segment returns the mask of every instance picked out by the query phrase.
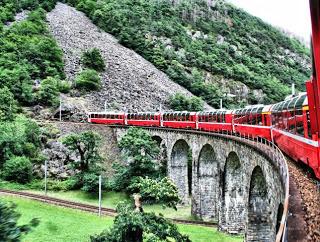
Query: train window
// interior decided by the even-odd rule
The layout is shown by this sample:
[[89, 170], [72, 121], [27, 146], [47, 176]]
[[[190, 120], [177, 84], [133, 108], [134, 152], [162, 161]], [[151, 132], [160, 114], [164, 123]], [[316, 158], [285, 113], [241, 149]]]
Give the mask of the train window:
[[186, 115], [186, 121], [190, 121], [190, 114], [188, 112]]
[[311, 129], [310, 116], [309, 110], [306, 111], [307, 126], [308, 137], [311, 139], [312, 137]]
[[296, 131], [298, 135], [304, 136], [304, 129], [303, 118], [303, 114], [302, 110], [296, 110], [295, 116], [296, 126]]

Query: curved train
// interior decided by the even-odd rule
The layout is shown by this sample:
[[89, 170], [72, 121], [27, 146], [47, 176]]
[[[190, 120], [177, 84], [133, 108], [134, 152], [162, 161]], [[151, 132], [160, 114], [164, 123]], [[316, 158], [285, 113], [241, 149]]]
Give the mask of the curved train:
[[88, 114], [88, 122], [97, 124], [118, 125], [155, 127], [162, 127], [184, 129], [192, 129], [211, 132], [226, 132], [244, 135], [254, 138], [258, 137], [267, 139], [274, 142], [289, 156], [295, 160], [306, 164], [311, 167], [317, 177], [320, 178], [319, 140], [317, 134], [313, 132], [312, 125], [313, 121], [310, 117], [308, 102], [306, 92], [297, 96], [289, 98], [282, 102], [271, 105], [258, 105], [236, 110], [216, 110], [209, 112], [147, 112], [135, 113], [113, 112], [94, 112]]
[[320, 179], [320, 89], [320, 0], [309, 0], [311, 17], [312, 31], [312, 75], [310, 80], [306, 82], [306, 92], [292, 97], [273, 105], [264, 105], [252, 106], [247, 108], [234, 110], [215, 110], [211, 112], [177, 112], [133, 113], [89, 113], [88, 117], [88, 121], [92, 123], [143, 126], [167, 127], [172, 128], [184, 128], [200, 130], [212, 132], [231, 132], [238, 134], [254, 137], [261, 137], [272, 141], [277, 144], [280, 149], [293, 159], [299, 162], [303, 162], [313, 170], [317, 178]]

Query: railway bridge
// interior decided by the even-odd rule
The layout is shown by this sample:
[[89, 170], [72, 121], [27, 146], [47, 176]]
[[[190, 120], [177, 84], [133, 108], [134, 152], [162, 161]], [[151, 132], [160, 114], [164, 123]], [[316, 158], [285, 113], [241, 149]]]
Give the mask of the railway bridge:
[[[217, 222], [219, 229], [234, 234], [245, 234], [246, 241], [281, 241], [281, 238], [286, 237], [285, 229], [288, 210], [289, 185], [287, 164], [284, 156], [276, 146], [266, 140], [253, 140], [246, 137], [239, 137], [228, 134], [210, 133], [190, 130], [155, 128], [145, 128], [158, 143], [161, 149], [162, 157], [167, 161], [167, 173], [177, 186], [183, 204], [191, 204], [191, 213], [205, 220]], [[106, 138], [103, 149], [109, 152], [111, 143], [115, 144], [127, 133], [128, 127], [122, 126], [111, 126], [88, 124], [80, 124], [56, 123], [57, 127], [64, 133], [92, 130]]]

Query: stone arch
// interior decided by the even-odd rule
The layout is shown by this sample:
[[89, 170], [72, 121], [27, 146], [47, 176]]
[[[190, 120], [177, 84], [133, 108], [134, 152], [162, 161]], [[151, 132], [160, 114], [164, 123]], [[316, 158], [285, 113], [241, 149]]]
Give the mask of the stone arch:
[[268, 195], [268, 188], [265, 177], [262, 170], [260, 166], [256, 166], [253, 170], [251, 175], [249, 191], [248, 212], [247, 228], [246, 241], [272, 241], [274, 233], [272, 230], [272, 223], [270, 219], [270, 209]]
[[240, 159], [237, 153], [232, 150], [227, 156], [223, 172], [221, 174], [221, 180], [220, 178], [221, 186], [221, 204], [220, 208], [221, 210], [219, 220], [220, 218], [219, 224], [222, 229], [227, 231], [231, 233], [239, 233], [244, 230], [245, 222], [245, 217], [244, 188], [242, 172], [243, 172], [241, 165]]
[[198, 160], [197, 167], [197, 175], [199, 195], [199, 203], [198, 216], [204, 219], [212, 219], [217, 218], [217, 193], [219, 185], [217, 173], [218, 171], [218, 164], [217, 160], [216, 155], [212, 146], [206, 143], [201, 149]]
[[167, 148], [165, 141], [160, 136], [156, 135], [154, 135], [153, 137], [152, 135], [152, 140], [154, 140], [157, 144], [160, 150], [158, 155], [156, 158], [158, 162], [159, 160], [159, 169], [162, 174], [166, 176], [168, 175], [168, 171], [167, 167], [168, 165]]
[[161, 144], [163, 140], [160, 136], [156, 135], [155, 135], [151, 137], [152, 139], [152, 140], [156, 141], [159, 147], [160, 147]]
[[174, 144], [171, 152], [170, 161], [168, 168], [169, 172], [169, 176], [174, 182], [178, 188], [179, 195], [182, 201], [182, 203], [188, 203], [189, 191], [189, 183], [188, 178], [191, 174], [188, 175], [188, 160], [190, 160], [190, 147], [186, 141], [182, 139], [178, 139]]

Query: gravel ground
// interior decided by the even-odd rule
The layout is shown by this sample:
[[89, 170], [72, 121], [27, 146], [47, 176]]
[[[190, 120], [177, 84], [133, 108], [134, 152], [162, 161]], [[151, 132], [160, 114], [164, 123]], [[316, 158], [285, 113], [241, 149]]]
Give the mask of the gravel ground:
[[301, 196], [302, 202], [302, 208], [304, 211], [304, 218], [307, 225], [307, 241], [314, 242], [320, 242], [320, 192], [318, 186], [317, 188], [316, 180], [312, 178], [307, 174], [306, 170], [299, 167], [292, 161], [288, 161], [290, 175], [293, 179]]
[[[107, 101], [107, 108], [114, 109], [132, 111], [153, 111], [159, 109], [160, 103], [163, 109], [169, 109], [167, 101], [169, 96], [177, 92], [181, 92], [191, 96], [187, 90], [172, 81], [162, 72], [157, 69], [149, 62], [144, 59], [133, 51], [120, 45], [113, 36], [97, 28], [84, 14], [69, 6], [61, 3], [58, 3], [53, 11], [47, 14], [47, 19], [49, 28], [63, 50], [65, 62], [65, 72], [69, 80], [73, 80], [77, 73], [83, 69], [80, 62], [81, 54], [86, 50], [95, 47], [101, 50], [104, 59], [107, 65], [106, 71], [101, 74], [103, 82], [103, 87], [101, 91], [97, 92], [92, 92], [82, 97], [73, 97], [73, 104], [78, 102], [85, 105], [86, 111], [101, 110], [104, 106], [104, 102]], [[206, 104], [206, 109], [211, 108]]]
[[24, 10], [20, 12], [15, 15], [14, 20], [15, 21], [6, 23], [6, 24], [9, 28], [13, 23], [16, 23], [24, 20], [29, 16], [27, 15], [31, 12], [28, 10]]

